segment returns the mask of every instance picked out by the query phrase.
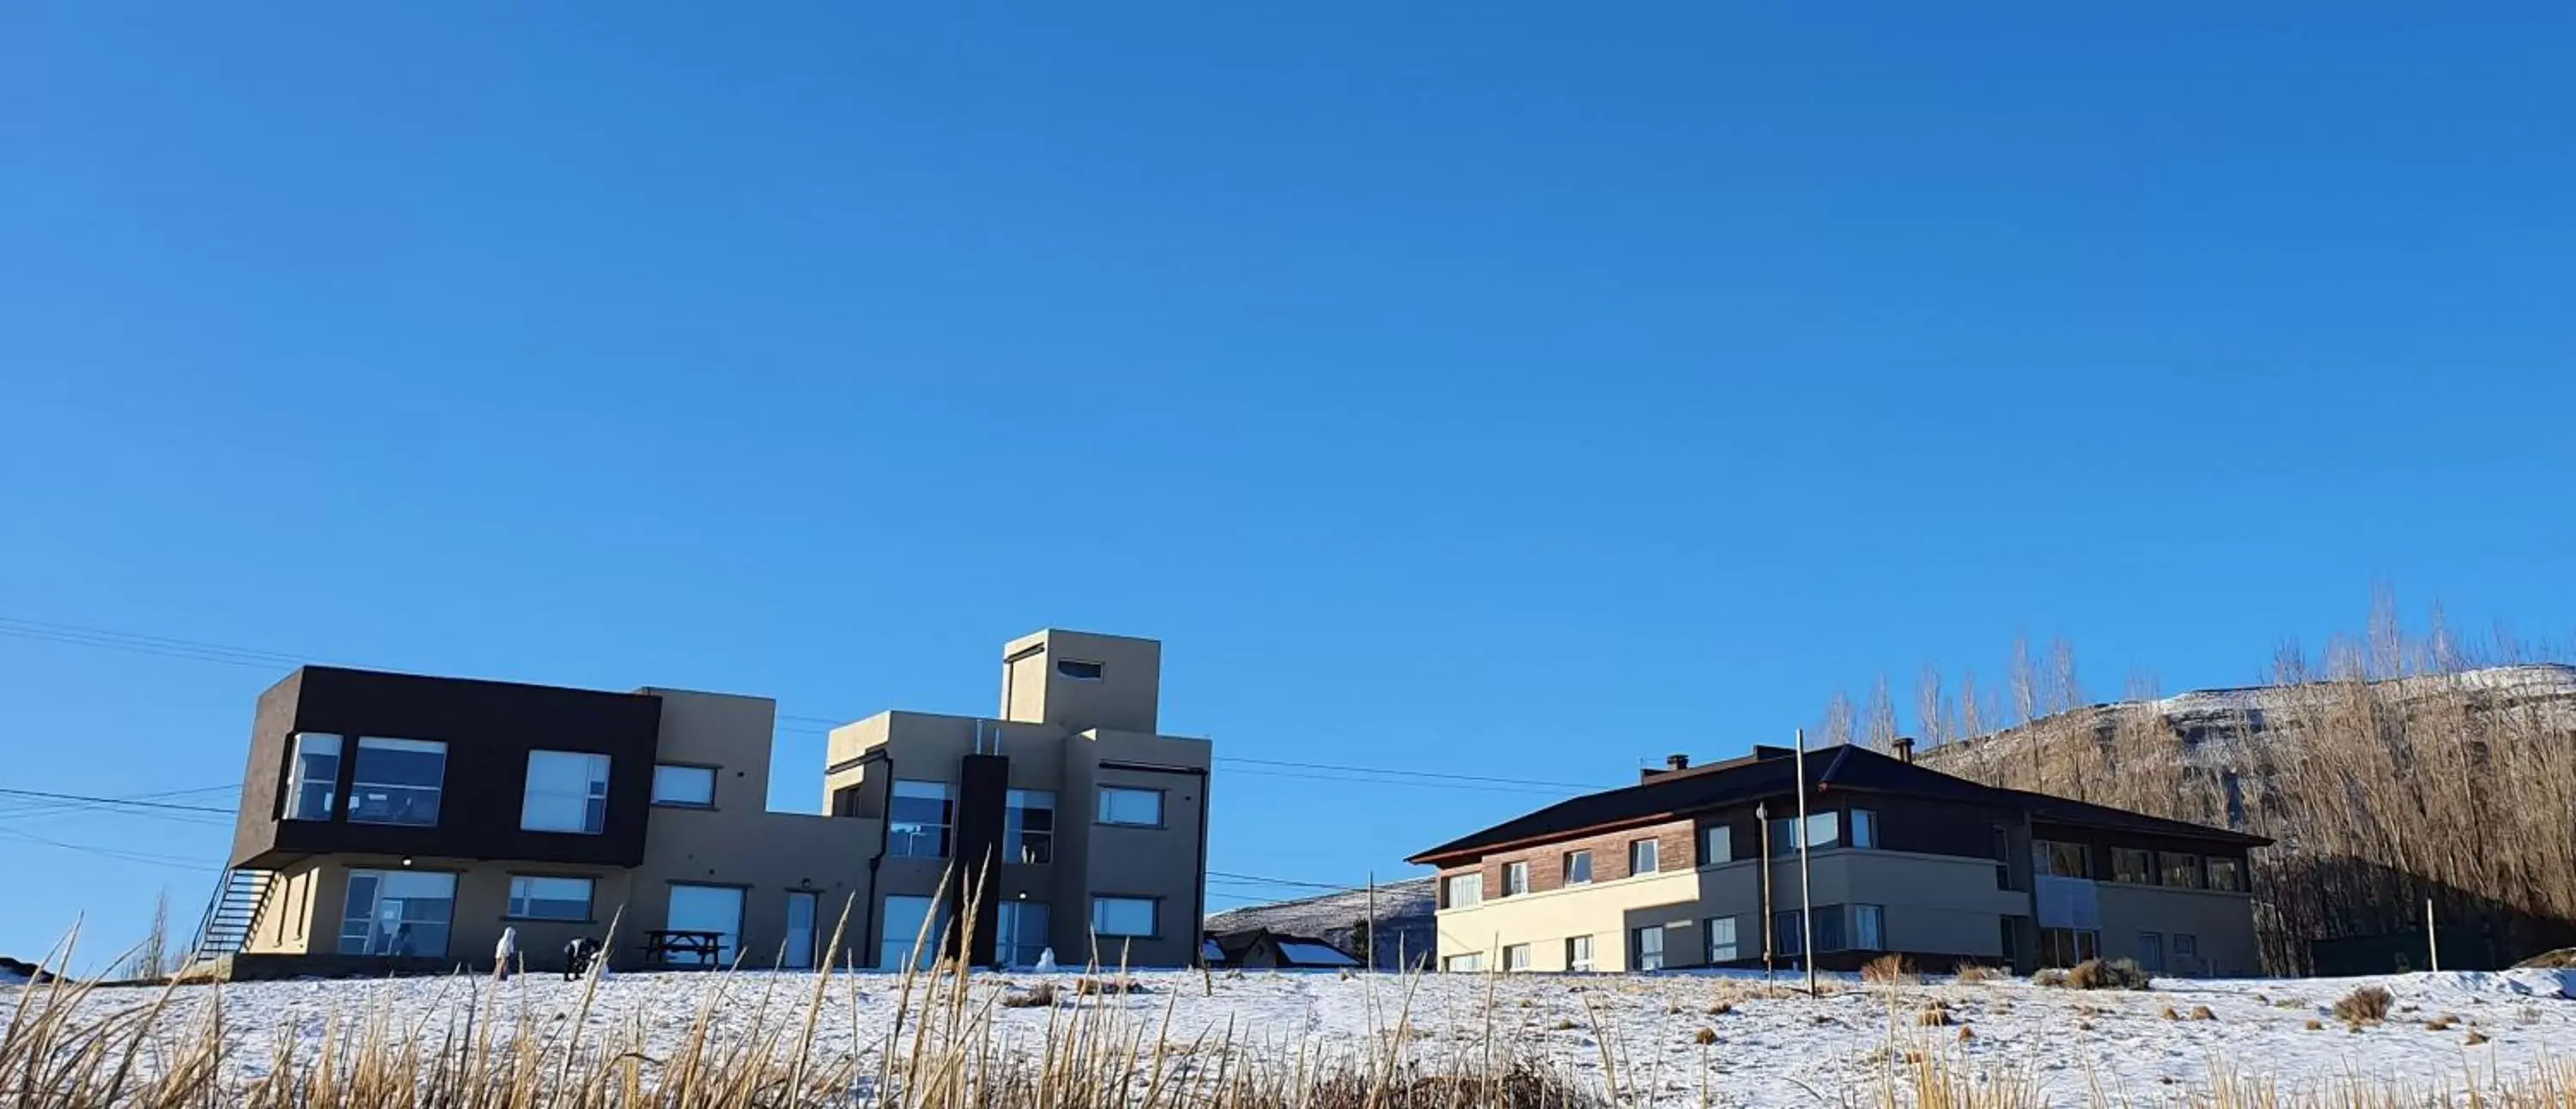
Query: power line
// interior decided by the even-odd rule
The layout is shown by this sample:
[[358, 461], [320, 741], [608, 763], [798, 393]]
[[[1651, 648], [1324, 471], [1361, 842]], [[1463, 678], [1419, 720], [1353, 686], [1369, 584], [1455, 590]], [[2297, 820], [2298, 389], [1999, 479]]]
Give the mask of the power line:
[[1438, 772], [1276, 760], [1237, 756], [1219, 756], [1215, 761], [1316, 770], [1355, 772], [1471, 782], [1593, 791], [1611, 787], [1560, 782]]
[[9, 828], [0, 828], [0, 838], [7, 838], [133, 863], [193, 871], [203, 871], [208, 865], [205, 861], [71, 843], [40, 836]]
[[171, 811], [201, 812], [230, 816], [235, 814], [237, 810], [174, 803], [166, 801], [135, 798], [117, 798], [0, 788], [0, 794], [63, 802], [78, 802], [92, 805], [127, 806], [161, 809]]
[[1366, 888], [1279, 878], [1208, 869], [1206, 873], [1211, 879], [1225, 879], [1269, 885], [1314, 889], [1335, 892], [1365, 892]]

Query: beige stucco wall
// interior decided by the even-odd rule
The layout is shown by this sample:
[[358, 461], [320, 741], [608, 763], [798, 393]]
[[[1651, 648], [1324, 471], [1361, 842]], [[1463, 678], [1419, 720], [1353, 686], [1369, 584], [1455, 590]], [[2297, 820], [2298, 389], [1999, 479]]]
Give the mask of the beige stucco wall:
[[[2169, 974], [2247, 977], [2260, 969], [2249, 894], [2103, 882], [2096, 885], [2104, 954], [2112, 958], [2138, 958], [2141, 954], [2141, 932], [2157, 932], [2165, 949], [2163, 964]], [[2198, 938], [2198, 960], [2176, 958], [2173, 953], [2173, 935], [2188, 934]]]

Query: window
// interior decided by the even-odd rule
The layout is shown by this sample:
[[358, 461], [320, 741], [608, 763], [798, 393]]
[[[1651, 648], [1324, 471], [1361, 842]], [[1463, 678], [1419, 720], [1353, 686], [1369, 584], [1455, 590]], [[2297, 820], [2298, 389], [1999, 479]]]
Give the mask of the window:
[[1658, 870], [1659, 854], [1659, 841], [1652, 839], [1642, 839], [1630, 842], [1629, 849], [1630, 873], [1636, 875], [1653, 873]]
[[1454, 909], [1472, 907], [1482, 902], [1482, 873], [1468, 873], [1451, 876], [1444, 880], [1445, 907]]
[[446, 744], [440, 742], [368, 737], [358, 739], [347, 820], [352, 823], [435, 826], [439, 810]]
[[1511, 896], [1529, 893], [1529, 865], [1526, 861], [1506, 863], [1503, 870], [1503, 896]]
[[1098, 936], [1148, 938], [1157, 935], [1158, 902], [1149, 898], [1095, 896], [1092, 900], [1092, 929]]
[[1507, 972], [1526, 971], [1532, 967], [1531, 945], [1527, 944], [1505, 946], [1502, 950], [1502, 969]]
[[2041, 928], [2039, 932], [2038, 952], [2040, 964], [2045, 967], [2071, 967], [2085, 960], [2100, 957], [2100, 936], [2098, 930], [2084, 930], [2065, 928]]
[[2089, 850], [2084, 845], [2053, 841], [2033, 840], [2034, 863], [2036, 874], [2089, 879], [2093, 877]]
[[1883, 932], [1884, 906], [1870, 904], [1854, 904], [1849, 906], [1851, 918], [1851, 947], [1867, 951], [1886, 950]]
[[2172, 937], [2172, 950], [2177, 960], [2198, 958], [2196, 935], [2176, 933]]
[[2204, 885], [2199, 856], [2195, 854], [2166, 852], [2160, 853], [2163, 866], [2164, 885], [2183, 888], [2200, 888]]
[[1164, 824], [1163, 790], [1109, 786], [1099, 788], [1097, 821], [1102, 824], [1123, 826], [1160, 827]]
[[1051, 790], [1007, 790], [1003, 835], [1003, 863], [1044, 864], [1051, 862], [1055, 809], [1055, 795]]
[[454, 874], [412, 871], [351, 870], [338, 947], [339, 954], [399, 957], [440, 957], [446, 955], [456, 880]]
[[712, 808], [716, 774], [715, 768], [669, 764], [656, 764], [652, 784], [651, 803], [658, 806]]
[[1056, 672], [1061, 676], [1075, 680], [1089, 682], [1097, 682], [1103, 679], [1104, 665], [1098, 662], [1069, 659], [1058, 659], [1055, 664]]
[[1713, 965], [1734, 961], [1739, 958], [1736, 917], [1717, 917], [1707, 919], [1703, 926], [1706, 939], [1706, 961]]
[[999, 905], [996, 940], [996, 956], [1009, 966], [1022, 967], [1035, 965], [1049, 946], [1049, 908], [1046, 902], [1017, 900], [1003, 902]]
[[950, 787], [944, 782], [897, 779], [893, 784], [888, 826], [889, 853], [900, 857], [943, 858], [947, 856], [954, 811]]
[[2136, 884], [2150, 884], [2155, 881], [2151, 853], [2145, 849], [2113, 848], [2111, 852], [2112, 880], [2116, 882]]
[[1482, 959], [1481, 952], [1446, 956], [1442, 962], [1443, 971], [1453, 973], [1474, 973], [1482, 970]]
[[1593, 937], [1587, 935], [1568, 938], [1565, 942], [1567, 969], [1576, 972], [1591, 972], [1594, 968]]
[[[1829, 952], [1847, 949], [1843, 928], [1843, 906], [1818, 906], [1815, 911], [1814, 941], [1817, 952]], [[1800, 954], [1803, 950], [1806, 937], [1801, 927], [1800, 912], [1793, 909], [1774, 913], [1774, 927], [1779, 951], [1784, 954]]]
[[1849, 811], [1851, 827], [1851, 845], [1856, 848], [1873, 849], [1878, 846], [1875, 824], [1875, 814], [1874, 810], [1854, 809]]
[[299, 733], [294, 736], [294, 749], [289, 766], [283, 820], [328, 821], [334, 816], [342, 737], [335, 734]]
[[594, 886], [594, 880], [589, 878], [562, 877], [512, 876], [509, 888], [507, 914], [510, 918], [537, 920], [590, 921]]
[[2208, 889], [2230, 891], [2244, 891], [2245, 885], [2241, 861], [2233, 858], [2211, 857], [2207, 859]]
[[1562, 867], [1563, 883], [1567, 885], [1585, 884], [1592, 881], [1592, 858], [1590, 850], [1578, 850], [1565, 853]]
[[738, 887], [674, 884], [670, 888], [665, 928], [670, 930], [715, 933], [717, 946], [712, 953], [685, 953], [666, 957], [665, 964], [677, 966], [730, 966], [738, 954], [743, 912], [744, 890]]
[[[1826, 850], [1839, 846], [1838, 813], [1829, 812], [1811, 813], [1806, 822], [1808, 846], [1811, 850]], [[1771, 820], [1771, 854], [1775, 857], [1794, 855], [1800, 845], [1796, 834], [1798, 823], [1795, 818]]]
[[1732, 827], [1721, 824], [1703, 828], [1701, 865], [1709, 866], [1732, 862]]
[[890, 895], [884, 898], [883, 938], [880, 942], [879, 970], [905, 970], [909, 959], [912, 969], [929, 969], [936, 961], [951, 919], [945, 906], [936, 904], [931, 897]]
[[1665, 953], [1664, 949], [1665, 931], [1662, 925], [1637, 928], [1633, 930], [1631, 944], [1631, 969], [1639, 971], [1657, 971], [1663, 969], [1665, 964]]
[[540, 750], [531, 751], [528, 758], [521, 827], [527, 831], [598, 834], [604, 830], [610, 759], [608, 755]]

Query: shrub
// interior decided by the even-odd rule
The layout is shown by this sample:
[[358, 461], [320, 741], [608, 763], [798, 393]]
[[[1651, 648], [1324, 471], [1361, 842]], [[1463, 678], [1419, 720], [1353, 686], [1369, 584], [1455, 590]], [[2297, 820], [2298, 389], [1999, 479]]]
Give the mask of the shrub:
[[1079, 996], [1116, 995], [1151, 992], [1142, 982], [1124, 979], [1114, 980], [1084, 978], [1077, 981], [1075, 991]]
[[1057, 1002], [1056, 986], [1050, 981], [1042, 981], [1034, 987], [1025, 991], [1006, 992], [999, 1003], [1005, 1008], [1032, 1008], [1053, 1007]]
[[1714, 1016], [1725, 1015], [1733, 1011], [1734, 1007], [1731, 1002], [1721, 1000], [1710, 1005], [1706, 1011], [1707, 1015]]
[[2177, 1021], [2181, 1019], [2181, 1014], [2169, 1003], [2162, 1006], [2159, 1013], [2161, 1019], [2169, 1021]]
[[1974, 1037], [1974, 1034], [1970, 1026], [1962, 1024], [1959, 1027], [1957, 1039], [1963, 1043], [1971, 1041]]
[[2198, 1021], [2210, 1021], [2216, 1019], [2213, 1011], [2207, 1005], [2195, 1005], [2190, 1013], [2191, 1019]]
[[1962, 965], [1957, 969], [1956, 982], [1963, 984], [1973, 984], [1989, 982], [2008, 977], [2003, 972], [1995, 968], [1972, 963]]
[[2464, 1038], [2464, 1045], [2469, 1046], [2476, 1046], [2489, 1042], [2489, 1038], [2476, 1029], [2470, 1029]]
[[2150, 976], [2131, 959], [2119, 959], [2106, 962], [2099, 959], [2087, 959], [2067, 972], [2066, 983], [2071, 988], [2090, 990], [2095, 989], [2114, 989], [2145, 990], [2150, 988]]
[[1704, 1046], [1716, 1043], [1718, 1038], [1717, 1034], [1713, 1028], [1702, 1027], [1694, 1034], [1694, 1043]]
[[1951, 1014], [1945, 1007], [1935, 1004], [1924, 1007], [1918, 1012], [1917, 1020], [1918, 1026], [1933, 1027], [1944, 1026], [1951, 1023]]
[[2515, 964], [2516, 969], [2576, 969], [2576, 946], [2543, 953]]
[[1894, 985], [1912, 984], [1920, 980], [1912, 962], [1901, 955], [1892, 953], [1876, 958], [1863, 965], [1860, 972], [1862, 980], [1868, 983]]
[[2356, 1027], [2364, 1024], [2377, 1023], [2385, 1019], [2394, 999], [2387, 989], [2377, 986], [2363, 986], [2354, 989], [2335, 1002], [2331, 1011], [2334, 1017]]
[[2070, 976], [2066, 970], [2055, 968], [2047, 968], [2035, 972], [2030, 979], [2033, 985], [2041, 987], [2060, 988], [2068, 986]]
[[2322, 1021], [2314, 1018], [2310, 1018], [2305, 1021], [2304, 1026], [2307, 1031], [2317, 1031], [2322, 1030], [2324, 1026]]

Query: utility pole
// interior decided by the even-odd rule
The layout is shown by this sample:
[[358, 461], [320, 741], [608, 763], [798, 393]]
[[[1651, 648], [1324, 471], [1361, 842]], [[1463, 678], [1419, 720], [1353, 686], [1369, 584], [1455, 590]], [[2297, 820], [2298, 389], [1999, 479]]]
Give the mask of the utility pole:
[[2431, 971], [2438, 974], [2441, 970], [2438, 951], [2438, 939], [2435, 929], [2434, 902], [2432, 898], [2428, 896], [2425, 903], [2426, 911], [2428, 955]]
[[1798, 821], [1796, 830], [1801, 884], [1801, 956], [1805, 967], [1810, 997], [1818, 995], [1811, 894], [1810, 847], [1808, 828], [1808, 789], [1804, 771], [1806, 750], [1803, 728], [1796, 730], [1796, 772], [1798, 795]]
[[1767, 806], [1767, 802], [1758, 804], [1756, 812], [1760, 846], [1760, 863], [1762, 878], [1762, 951], [1766, 982], [1772, 978], [1774, 971], [1774, 920], [1776, 903], [1773, 891], [1773, 866]]
[[1378, 962], [1375, 938], [1375, 926], [1376, 922], [1374, 874], [1372, 870], [1368, 872], [1367, 883], [1366, 919], [1363, 928], [1366, 946], [1369, 972], [1374, 976]]

